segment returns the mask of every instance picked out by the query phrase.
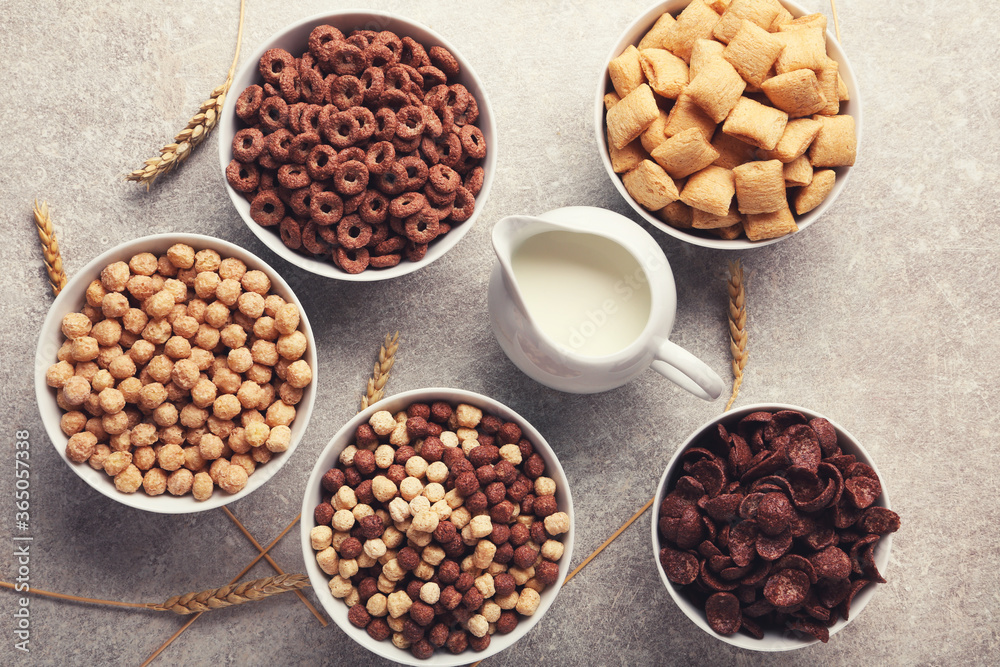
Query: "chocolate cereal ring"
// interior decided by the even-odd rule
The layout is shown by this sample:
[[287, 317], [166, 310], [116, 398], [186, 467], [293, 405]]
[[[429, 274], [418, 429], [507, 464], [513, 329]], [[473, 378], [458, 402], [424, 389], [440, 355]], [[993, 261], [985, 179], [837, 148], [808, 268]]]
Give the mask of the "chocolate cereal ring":
[[280, 185], [290, 190], [296, 190], [307, 187], [312, 182], [304, 166], [299, 164], [289, 163], [281, 166], [278, 171], [277, 175], [277, 179]]
[[[442, 229], [446, 226], [443, 221], [449, 218], [454, 208], [454, 202], [452, 201], [445, 205], [439, 207], [435, 206], [431, 208], [435, 212], [440, 222], [441, 220], [442, 231], [439, 231], [439, 236], [445, 234], [447, 230]], [[450, 230], [449, 226], [448, 230]]]
[[456, 195], [454, 191], [447, 193], [443, 193], [437, 190], [429, 183], [422, 190], [430, 205], [437, 208], [446, 207], [453, 203]]
[[322, 238], [318, 236], [318, 227], [315, 222], [309, 222], [301, 228], [301, 244], [304, 249], [315, 255], [325, 255], [331, 251], [330, 246]]
[[329, 89], [322, 75], [313, 69], [309, 68], [299, 72], [299, 84], [302, 100], [312, 105], [322, 105], [326, 100]]
[[385, 221], [388, 214], [389, 199], [376, 190], [369, 189], [364, 192], [361, 201], [357, 210], [359, 215], [363, 221], [369, 224], [377, 224]]
[[428, 248], [428, 244], [424, 243], [414, 243], [410, 240], [406, 245], [404, 252], [407, 259], [412, 262], [417, 262], [423, 259], [427, 252]]
[[434, 166], [440, 162], [440, 155], [438, 150], [436, 141], [431, 136], [424, 136], [421, 140], [419, 151], [425, 162], [430, 166]]
[[462, 180], [458, 173], [446, 165], [439, 164], [430, 168], [428, 174], [430, 185], [439, 192], [445, 194], [454, 192], [458, 186], [462, 184]]
[[469, 104], [464, 111], [456, 114], [454, 120], [455, 124], [460, 126], [469, 125], [476, 122], [479, 116], [479, 112], [478, 103], [475, 98], [470, 96]]
[[419, 148], [422, 137], [420, 136], [405, 140], [397, 136], [392, 139], [392, 143], [397, 153], [400, 154], [407, 155], [416, 152]]
[[290, 217], [286, 217], [282, 219], [279, 228], [279, 233], [282, 241], [289, 249], [296, 250], [301, 247], [301, 228], [300, 223]]
[[481, 130], [477, 127], [473, 125], [465, 125], [461, 130], [459, 134], [462, 147], [467, 156], [474, 159], [479, 159], [485, 157], [487, 148], [485, 139]]
[[253, 191], [258, 187], [260, 176], [256, 165], [251, 163], [245, 164], [233, 159], [226, 168], [226, 175], [228, 183], [237, 191], [243, 193], [248, 193]]
[[374, 174], [379, 175], [387, 172], [391, 167], [395, 159], [395, 150], [391, 142], [385, 141], [380, 141], [373, 144], [369, 147], [364, 159], [364, 162], [370, 174]]
[[419, 212], [427, 205], [427, 201], [423, 194], [416, 192], [407, 192], [395, 198], [389, 204], [388, 211], [393, 216], [401, 218], [407, 218]]
[[299, 84], [299, 73], [297, 67], [285, 67], [279, 77], [279, 89], [282, 96], [288, 104], [294, 104], [299, 102], [301, 98], [301, 90]]
[[469, 219], [474, 211], [475, 202], [475, 198], [464, 186], [459, 186], [456, 190], [456, 198], [454, 202], [454, 207], [450, 216], [453, 221], [457, 223], [463, 222]]
[[336, 159], [337, 154], [334, 148], [326, 144], [317, 144], [310, 151], [306, 159], [305, 164], [309, 176], [315, 181], [322, 181], [332, 177], [337, 164]]
[[280, 96], [280, 88], [270, 83], [264, 83], [263, 90], [264, 98], [275, 96]]
[[398, 60], [398, 56], [394, 54], [388, 47], [383, 44], [370, 43], [364, 51], [364, 55], [370, 67], [384, 68], [394, 66]]
[[383, 241], [377, 244], [373, 250], [373, 254], [378, 255], [397, 253], [401, 252], [406, 246], [406, 237], [397, 235], [390, 237]]
[[362, 221], [358, 215], [350, 215], [344, 217], [337, 225], [337, 240], [341, 247], [348, 250], [360, 249], [367, 245], [372, 235], [372, 230], [370, 225]]
[[332, 49], [328, 48], [330, 52], [329, 62], [331, 70], [339, 76], [360, 74], [368, 65], [364, 54], [363, 48], [351, 43], [350, 38], [343, 42], [333, 43]]
[[381, 96], [385, 88], [383, 70], [375, 67], [368, 67], [362, 74], [359, 79], [364, 95], [364, 103], [369, 104], [375, 104]]
[[395, 59], [392, 64], [399, 62], [403, 49], [403, 44], [401, 39], [394, 32], [385, 30], [377, 33], [372, 40], [372, 45], [381, 45], [386, 47], [393, 55]]
[[297, 103], [289, 105], [288, 118], [288, 129], [294, 134], [298, 134], [302, 132], [301, 125], [301, 116], [308, 105], [302, 102], [297, 102]]
[[433, 138], [439, 137], [443, 134], [444, 128], [441, 118], [437, 114], [434, 109], [427, 105], [421, 103], [420, 107], [421, 109], [424, 121], [424, 135]]
[[397, 161], [393, 162], [389, 170], [383, 174], [379, 174], [376, 180], [376, 188], [387, 196], [395, 196], [401, 193], [405, 190], [408, 179], [406, 167]]
[[407, 174], [406, 190], [414, 191], [422, 188], [427, 183], [429, 170], [425, 162], [418, 157], [412, 155], [408, 155], [396, 160], [406, 168]]
[[[267, 153], [280, 165], [286, 163], [290, 160], [290, 156], [289, 152], [293, 136], [289, 130], [282, 128], [267, 136], [266, 142]], [[260, 166], [265, 166], [262, 162]]]
[[367, 245], [368, 248], [373, 248], [389, 237], [390, 229], [387, 222], [378, 223], [372, 224], [372, 235]]
[[323, 47], [329, 43], [343, 41], [344, 37], [343, 33], [335, 27], [328, 25], [321, 25], [314, 28], [311, 32], [308, 39], [308, 50], [311, 55], [318, 60]]
[[388, 108], [381, 108], [375, 113], [376, 129], [373, 137], [380, 141], [390, 141], [395, 137], [396, 129], [398, 123], [395, 112]]
[[257, 115], [261, 104], [264, 98], [263, 93], [263, 89], [258, 85], [250, 85], [238, 97], [235, 107], [236, 113], [239, 118], [248, 124], [254, 124], [257, 119]]
[[276, 160], [271, 154], [268, 149], [262, 152], [257, 161], [258, 166], [263, 169], [276, 171], [281, 163]]
[[348, 42], [356, 45], [363, 49], [369, 46], [377, 33], [373, 30], [357, 29], [352, 32], [347, 38]]
[[464, 178], [463, 185], [473, 196], [478, 196], [484, 182], [484, 170], [482, 166], [477, 166], [468, 172]]
[[288, 106], [284, 99], [279, 96], [270, 96], [262, 101], [259, 111], [259, 118], [264, 131], [270, 133], [282, 128], [286, 127], [288, 118]]
[[426, 51], [422, 45], [410, 37], [406, 36], [401, 39], [402, 45], [402, 49], [400, 55], [400, 62], [408, 65], [417, 68], [430, 64], [430, 59]]
[[395, 65], [385, 70], [384, 78], [385, 90], [403, 90], [411, 80], [408, 70], [400, 65]]
[[265, 190], [258, 193], [251, 202], [250, 213], [251, 218], [260, 225], [265, 227], [279, 224], [284, 217], [285, 207], [275, 191], [271, 190]]
[[294, 69], [295, 63], [295, 58], [288, 51], [278, 48], [273, 48], [266, 51], [262, 56], [258, 64], [258, 70], [264, 81], [275, 86], [279, 84], [280, 75], [287, 68]]
[[439, 229], [439, 219], [429, 206], [422, 209], [415, 214], [406, 218], [405, 225], [406, 237], [412, 242], [416, 244], [427, 244], [437, 237]]
[[375, 256], [371, 256], [369, 262], [369, 267], [377, 269], [390, 268], [399, 264], [403, 257], [397, 253], [389, 254]]
[[288, 204], [297, 217], [308, 218], [310, 213], [309, 209], [311, 201], [312, 193], [311, 187], [303, 187], [293, 192], [289, 198]]
[[366, 191], [362, 191], [354, 195], [345, 197], [344, 200], [344, 211], [345, 215], [355, 214], [358, 210], [363, 200]]
[[399, 237], [403, 237], [405, 241], [405, 220], [394, 216], [389, 216], [389, 222], [390, 230], [395, 233]]
[[338, 77], [330, 86], [329, 93], [329, 97], [332, 104], [342, 111], [363, 104], [365, 96], [365, 92], [359, 78], [351, 75], [344, 75]]
[[447, 166], [454, 168], [458, 165], [462, 158], [463, 154], [460, 137], [453, 133], [449, 133], [439, 140], [438, 149], [440, 156], [440, 161]]
[[357, 119], [347, 111], [341, 111], [329, 117], [329, 122], [321, 125], [321, 132], [330, 144], [339, 149], [343, 149], [355, 144], [361, 133], [360, 125]]
[[457, 115], [465, 111], [469, 105], [472, 96], [464, 85], [460, 84], [454, 84], [448, 87], [448, 93], [445, 100], [445, 105], [451, 108], [454, 112]]
[[304, 164], [312, 150], [315, 147], [320, 143], [321, 139], [318, 133], [314, 132], [305, 132], [292, 138], [289, 147], [289, 160], [297, 164]]
[[369, 179], [369, 173], [363, 162], [352, 160], [338, 165], [334, 173], [333, 180], [335, 189], [342, 195], [350, 196], [358, 194], [366, 189]]
[[376, 121], [373, 113], [368, 109], [362, 106], [354, 106], [347, 110], [358, 122], [361, 131], [356, 143], [366, 142], [374, 133], [377, 127]]
[[322, 226], [327, 226], [335, 224], [341, 220], [344, 208], [342, 199], [335, 192], [320, 192], [312, 194], [309, 206], [309, 213], [311, 220]]
[[260, 154], [264, 150], [265, 142], [263, 134], [258, 130], [251, 128], [244, 128], [235, 134], [232, 144], [232, 152], [234, 157], [240, 162], [247, 163], [254, 161]]
[[350, 161], [364, 162], [366, 155], [365, 151], [361, 148], [357, 146], [351, 146], [339, 152], [337, 155], [336, 161], [338, 165]]
[[396, 136], [404, 140], [411, 140], [419, 136], [423, 133], [425, 124], [423, 112], [420, 107], [414, 106], [405, 106], [396, 113], [398, 123], [396, 130]]
[[324, 107], [317, 104], [308, 104], [303, 108], [299, 120], [300, 132], [320, 132], [320, 115]]
[[418, 68], [417, 71], [421, 74], [425, 88], [440, 85], [447, 85], [447, 75], [440, 69], [432, 65], [428, 65]]
[[369, 265], [370, 256], [367, 248], [361, 248], [354, 250], [346, 250], [343, 248], [337, 248], [333, 255], [337, 264], [341, 269], [350, 274], [358, 274], [364, 271]]
[[317, 225], [316, 230], [318, 237], [330, 246], [331, 250], [339, 246], [336, 237], [336, 225], [325, 226]]
[[427, 51], [432, 64], [437, 67], [449, 77], [456, 77], [459, 73], [460, 69], [458, 61], [452, 53], [443, 47], [439, 46], [433, 46]]
[[411, 100], [408, 94], [402, 90], [386, 88], [380, 97], [378, 103], [380, 106], [391, 109], [395, 112], [404, 107], [410, 104]]

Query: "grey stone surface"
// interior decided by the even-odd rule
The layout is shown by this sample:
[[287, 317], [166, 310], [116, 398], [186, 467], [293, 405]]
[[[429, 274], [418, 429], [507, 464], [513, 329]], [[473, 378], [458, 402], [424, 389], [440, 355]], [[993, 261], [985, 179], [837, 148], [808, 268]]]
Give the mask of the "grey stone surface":
[[[443, 384], [484, 392], [520, 411], [550, 439], [570, 478], [577, 511], [575, 564], [585, 557], [651, 496], [666, 461], [691, 430], [723, 409], [683, 393], [652, 372], [603, 396], [571, 396], [547, 390], [522, 375], [504, 356], [488, 329], [485, 290], [492, 259], [488, 231], [501, 216], [577, 204], [603, 206], [632, 216], [601, 168], [593, 136], [592, 101], [604, 56], [619, 33], [649, 2], [359, 2], [354, 4], [401, 12], [440, 31], [465, 54], [485, 81], [498, 118], [500, 162], [495, 187], [476, 226], [451, 254], [421, 272], [390, 282], [361, 285], [313, 279], [274, 256], [244, 227], [223, 189], [214, 135], [181, 170], [146, 192], [121, 178], [181, 128], [229, 67], [238, 4], [177, 1], [83, 3], [4, 1], [0, 55], [8, 76], [0, 91], [5, 139], [0, 143], [4, 316], [0, 344], [0, 471], [0, 579], [12, 581], [14, 429], [29, 429], [32, 446], [32, 587], [101, 598], [143, 602], [222, 585], [255, 553], [221, 511], [165, 517], [128, 509], [95, 493], [62, 463], [43, 433], [30, 381], [37, 333], [51, 299], [29, 214], [32, 197], [49, 200], [70, 276], [110, 245], [153, 232], [197, 231], [235, 242], [261, 255], [295, 285], [313, 320], [321, 358], [319, 398], [306, 438], [278, 476], [231, 508], [263, 544], [271, 540], [299, 510], [302, 489], [316, 454], [353, 411], [383, 333], [400, 328], [404, 341], [389, 391]], [[853, 181], [820, 222], [790, 241], [738, 254], [748, 267], [750, 360], [738, 405], [767, 401], [793, 402], [825, 413], [857, 435], [879, 464], [904, 525], [895, 540], [888, 577], [863, 615], [827, 644], [769, 658], [774, 664], [937, 664], [986, 663], [998, 651], [998, 537], [996, 411], [998, 229], [995, 208], [1000, 169], [994, 9], [977, 1], [883, 3], [840, 0], [841, 30], [865, 101], [865, 133]], [[730, 647], [701, 632], [675, 608], [656, 575], [647, 514], [564, 589], [553, 608], [527, 638], [488, 664], [752, 664], [763, 657]], [[323, 629], [292, 595], [204, 615], [153, 664], [382, 664], [332, 626]], [[179, 617], [32, 598], [30, 655], [13, 650], [15, 595], [0, 593], [0, 662], [7, 664], [139, 664], [184, 622]], [[724, 374], [728, 367], [724, 279], [731, 254], [686, 246], [654, 230], [674, 269], [680, 301], [672, 338]], [[249, 2], [243, 51], [248, 54], [279, 26], [334, 7], [316, 0], [295, 3]], [[304, 570], [295, 532], [271, 552], [290, 573]], [[802, 0], [808, 10], [830, 12], [823, 0]], [[249, 576], [273, 573], [262, 563]]]

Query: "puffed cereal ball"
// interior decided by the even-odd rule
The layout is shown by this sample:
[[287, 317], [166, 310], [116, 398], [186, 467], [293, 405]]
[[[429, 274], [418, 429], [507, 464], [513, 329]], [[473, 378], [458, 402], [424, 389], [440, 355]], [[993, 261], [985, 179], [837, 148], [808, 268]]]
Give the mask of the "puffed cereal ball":
[[131, 308], [121, 317], [123, 326], [126, 331], [137, 335], [142, 333], [147, 325], [149, 320], [148, 317], [142, 310], [135, 308]]
[[186, 339], [176, 335], [169, 338], [165, 344], [164, 349], [164, 353], [168, 358], [176, 360], [189, 358], [192, 350], [190, 342]]
[[268, 407], [265, 418], [265, 422], [272, 428], [279, 425], [288, 426], [294, 420], [296, 412], [294, 406], [286, 405], [283, 401], [277, 400]]
[[213, 434], [206, 434], [202, 436], [198, 446], [199, 452], [204, 460], [217, 460], [222, 455], [224, 447], [223, 441], [217, 436]]
[[294, 331], [292, 334], [279, 336], [276, 346], [278, 352], [281, 357], [290, 361], [294, 361], [300, 358], [306, 350], [307, 342], [305, 335], [300, 331]]
[[155, 424], [161, 427], [170, 427], [178, 423], [179, 416], [179, 412], [173, 403], [164, 402], [153, 410], [153, 420]]
[[62, 430], [67, 436], [71, 436], [82, 431], [85, 427], [87, 420], [86, 415], [79, 411], [71, 411], [63, 414], [60, 420], [60, 426]]
[[216, 289], [221, 282], [221, 280], [217, 273], [206, 271], [202, 271], [197, 274], [195, 278], [194, 287], [197, 296], [202, 299], [209, 299], [215, 296]]
[[114, 451], [105, 459], [103, 468], [108, 475], [114, 477], [127, 468], [132, 462], [132, 454], [126, 451]]
[[260, 447], [265, 445], [270, 434], [270, 428], [263, 422], [254, 422], [247, 425], [244, 430], [244, 436], [248, 444], [252, 447]]
[[291, 435], [290, 428], [286, 425], [277, 425], [271, 428], [271, 429], [265, 444], [268, 450], [274, 453], [283, 452], [287, 450], [290, 444]]
[[183, 467], [185, 460], [185, 455], [183, 450], [178, 444], [168, 444], [161, 447], [157, 455], [157, 460], [161, 468], [170, 472], [175, 471]]
[[167, 290], [160, 290], [145, 300], [143, 308], [148, 315], [155, 319], [164, 318], [173, 308], [175, 304], [174, 294]]
[[221, 265], [221, 257], [219, 253], [212, 249], [202, 249], [195, 254], [195, 259], [194, 266], [195, 270], [200, 272], [207, 271], [218, 271]]
[[93, 455], [97, 442], [97, 437], [88, 431], [81, 431], [71, 436], [67, 442], [66, 453], [68, 458], [73, 461], [79, 463], [86, 461]]
[[220, 282], [216, 288], [215, 295], [218, 301], [230, 307], [235, 305], [242, 291], [240, 284], [237, 280], [229, 279], [225, 279]]
[[267, 294], [271, 286], [269, 278], [262, 271], [256, 270], [250, 270], [245, 273], [241, 280], [241, 287], [248, 292], [254, 292], [263, 296]]
[[119, 390], [112, 388], [106, 388], [99, 392], [99, 400], [101, 408], [108, 414], [114, 414], [119, 412], [124, 409], [126, 401], [123, 395]]
[[230, 494], [234, 494], [244, 489], [248, 480], [248, 473], [241, 465], [230, 465], [220, 474], [219, 481], [219, 486], [225, 491]]
[[143, 302], [157, 292], [156, 283], [152, 277], [142, 276], [133, 276], [126, 282], [126, 287], [130, 294], [138, 301]]
[[175, 244], [169, 248], [166, 255], [171, 264], [178, 269], [189, 269], [193, 267], [195, 262], [195, 251], [191, 246], [184, 244]]
[[141, 486], [143, 479], [143, 475], [135, 465], [129, 464], [126, 468], [117, 474], [114, 479], [115, 486], [118, 491], [128, 494], [134, 493]]
[[216, 398], [213, 404], [213, 414], [220, 419], [226, 420], [231, 419], [239, 415], [242, 410], [240, 403], [236, 396], [232, 394], [225, 394]]
[[239, 297], [237, 301], [238, 311], [255, 320], [261, 317], [264, 311], [265, 300], [261, 295], [255, 292], [243, 292]]
[[210, 326], [220, 330], [228, 324], [231, 320], [231, 312], [227, 306], [219, 301], [214, 301], [206, 307], [204, 314], [204, 322]]
[[200, 379], [200, 372], [196, 364], [189, 359], [180, 359], [175, 363], [171, 373], [171, 378], [172, 382], [182, 389], [189, 391], [195, 387]]
[[129, 303], [127, 297], [120, 293], [114, 292], [105, 294], [101, 303], [102, 314], [107, 318], [119, 318], [125, 315], [129, 309]]
[[224, 366], [214, 373], [213, 377], [213, 381], [221, 392], [225, 394], [235, 394], [238, 390], [242, 383], [242, 379], [239, 374], [235, 373], [226, 366], [227, 361], [224, 356], [221, 361]]
[[547, 533], [554, 536], [560, 534], [568, 532], [570, 525], [570, 521], [567, 513], [563, 512], [556, 512], [544, 518], [544, 526]]
[[100, 369], [90, 381], [92, 386], [93, 391], [99, 393], [108, 388], [114, 387], [115, 379], [107, 369]]
[[541, 600], [538, 592], [531, 588], [525, 587], [520, 593], [515, 609], [519, 613], [524, 616], [530, 616], [534, 614], [538, 607]]
[[85, 315], [81, 313], [68, 313], [62, 320], [61, 330], [64, 336], [72, 340], [88, 335], [91, 330], [93, 325], [90, 319]]
[[112, 346], [117, 344], [121, 338], [122, 330], [121, 324], [117, 320], [111, 319], [105, 319], [93, 326], [90, 335], [97, 341], [99, 346], [104, 347]]
[[145, 410], [154, 410], [167, 399], [167, 391], [163, 384], [159, 382], [151, 382], [140, 389], [138, 403], [141, 408]]
[[239, 281], [246, 272], [247, 268], [244, 262], [237, 258], [226, 258], [221, 260], [218, 268], [218, 272], [223, 279], [231, 279]]
[[207, 410], [192, 403], [184, 406], [181, 410], [179, 418], [181, 425], [187, 428], [197, 428], [203, 426], [207, 420], [209, 415]]
[[149, 321], [143, 329], [141, 334], [144, 339], [156, 345], [162, 345], [169, 339], [172, 334], [172, 329], [170, 323], [164, 319], [154, 320]]
[[247, 338], [246, 330], [241, 326], [237, 324], [230, 324], [223, 327], [220, 332], [220, 339], [223, 344], [230, 348], [240, 348], [245, 345]]
[[256, 464], [251, 456], [244, 454], [234, 454], [231, 458], [231, 465], [241, 467], [245, 470], [248, 476], [253, 474], [256, 468]]
[[91, 394], [91, 386], [87, 379], [78, 375], [74, 375], [65, 381], [62, 387], [62, 394], [66, 403], [73, 406], [81, 405]]
[[81, 362], [90, 361], [96, 359], [100, 353], [100, 347], [96, 339], [90, 336], [84, 336], [73, 339], [71, 354], [74, 361]]
[[279, 357], [276, 345], [272, 342], [267, 340], [258, 339], [252, 343], [251, 352], [252, 358], [255, 363], [267, 366], [273, 366], [279, 361]]
[[217, 387], [212, 381], [202, 378], [195, 385], [191, 390], [191, 397], [194, 405], [199, 408], [204, 408], [213, 404], [217, 395]]
[[68, 380], [74, 376], [75, 372], [73, 365], [66, 361], [62, 360], [52, 365], [50, 365], [46, 372], [46, 381], [49, 386], [55, 388], [62, 388]]
[[214, 488], [214, 484], [209, 474], [205, 472], [200, 472], [194, 475], [192, 486], [192, 492], [195, 499], [199, 501], [203, 501], [209, 499], [212, 495]]
[[229, 351], [227, 359], [228, 365], [231, 370], [236, 373], [244, 373], [253, 365], [254, 361], [250, 350], [245, 347], [239, 347]]
[[194, 476], [192, 472], [185, 468], [180, 468], [169, 475], [167, 481], [167, 489], [170, 494], [177, 496], [185, 495], [192, 489]]
[[122, 261], [118, 261], [104, 268], [101, 273], [101, 282], [104, 288], [109, 292], [122, 292], [125, 288], [128, 281], [131, 275], [128, 265]]
[[287, 303], [277, 308], [274, 318], [274, 324], [275, 328], [280, 334], [285, 335], [291, 334], [298, 329], [300, 318], [299, 312], [297, 306], [291, 303]]
[[147, 446], [137, 448], [133, 453], [133, 463], [138, 469], [143, 471], [151, 469], [156, 463], [156, 455], [155, 450], [151, 447]]
[[151, 496], [161, 495], [167, 490], [167, 474], [162, 470], [158, 468], [152, 468], [144, 474], [142, 485], [145, 492]]
[[85, 294], [86, 303], [92, 307], [98, 308], [102, 306], [103, 300], [107, 292], [99, 280], [94, 280], [87, 287]]
[[158, 265], [158, 261], [155, 255], [147, 252], [134, 255], [129, 261], [128, 266], [133, 274], [151, 276], [157, 271]]

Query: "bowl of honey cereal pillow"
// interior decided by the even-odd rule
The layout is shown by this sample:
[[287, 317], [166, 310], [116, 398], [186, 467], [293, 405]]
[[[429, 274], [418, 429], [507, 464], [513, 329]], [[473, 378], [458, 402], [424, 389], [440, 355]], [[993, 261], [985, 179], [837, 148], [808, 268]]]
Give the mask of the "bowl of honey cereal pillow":
[[660, 480], [651, 523], [653, 554], [660, 577], [674, 602], [698, 627], [721, 641], [746, 649], [770, 652], [792, 650], [827, 641], [859, 616], [885, 579], [894, 532], [900, 529], [900, 517], [891, 510], [888, 492], [871, 456], [848, 431], [814, 411], [792, 405], [758, 404], [737, 409], [704, 423], [677, 449]]
[[264, 484], [285, 464], [305, 432], [315, 400], [316, 351], [308, 317], [288, 283], [266, 263], [233, 243], [197, 234], [158, 234], [123, 243], [92, 260], [74, 276], [56, 298], [41, 328], [35, 363], [35, 395], [46, 431], [57, 452], [75, 473], [97, 491], [123, 504], [152, 512], [178, 514], [216, 508], [243, 497]]
[[403, 392], [374, 404], [351, 419], [333, 438], [320, 455], [306, 487], [302, 510], [301, 537], [305, 562], [313, 589], [326, 611], [349, 637], [379, 656], [409, 665], [461, 665], [481, 660], [508, 647], [531, 630], [551, 606], [569, 570], [573, 546], [573, 507], [567, 480], [555, 454], [540, 433], [510, 408], [483, 395], [455, 389], [433, 388]]
[[326, 277], [356, 281], [375, 281], [405, 275], [436, 260], [456, 245], [475, 222], [489, 194], [496, 169], [496, 126], [483, 83], [466, 60], [445, 38], [426, 27], [396, 14], [373, 11], [343, 11], [305, 18], [273, 34], [247, 60], [235, 78], [219, 122], [219, 153], [224, 182], [235, 208], [252, 232], [274, 251], [296, 266]]
[[853, 72], [824, 15], [811, 13], [789, 0], [671, 0], [658, 3], [632, 22], [615, 43], [602, 69], [595, 100], [595, 128], [601, 159], [617, 190], [642, 219], [676, 238], [695, 245], [723, 249], [743, 249], [778, 242], [808, 227], [828, 209], [845, 186], [856, 159], [862, 124], [861, 101]]

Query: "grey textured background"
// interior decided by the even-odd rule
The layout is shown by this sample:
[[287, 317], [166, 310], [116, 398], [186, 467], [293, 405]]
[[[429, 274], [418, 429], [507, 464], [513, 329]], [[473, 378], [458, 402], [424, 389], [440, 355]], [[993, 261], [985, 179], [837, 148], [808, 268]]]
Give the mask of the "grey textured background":
[[[401, 329], [404, 341], [389, 391], [448, 384], [489, 394], [527, 416], [552, 443], [569, 475], [576, 504], [576, 564], [651, 497], [666, 461], [690, 431], [723, 409], [684, 394], [651, 371], [619, 390], [596, 396], [571, 396], [547, 390], [525, 377], [506, 359], [488, 329], [485, 290], [492, 261], [488, 231], [501, 216], [587, 203], [630, 214], [601, 167], [593, 138], [592, 101], [603, 58], [620, 32], [649, 2], [475, 2], [355, 2], [405, 14], [443, 33], [483, 77], [498, 119], [500, 161], [495, 187], [474, 230], [448, 256], [421, 272], [388, 283], [356, 284], [311, 279], [270, 253], [242, 224], [224, 191], [213, 136], [181, 170], [146, 192], [121, 179], [181, 127], [223, 77], [232, 55], [238, 2], [165, 1], [85, 3], [9, 0], [0, 3], [0, 59], [8, 76], [0, 91], [4, 136], [0, 146], [0, 202], [4, 221], [0, 389], [0, 540], [13, 535], [13, 442], [15, 429], [30, 429], [33, 455], [31, 584], [40, 588], [117, 600], [150, 601], [223, 584], [256, 553], [220, 511], [177, 517], [146, 514], [109, 501], [87, 487], [61, 462], [43, 434], [30, 381], [37, 332], [51, 299], [30, 217], [32, 197], [49, 200], [70, 276], [102, 250], [129, 238], [173, 230], [206, 233], [241, 244], [274, 265], [298, 290], [314, 323], [321, 360], [319, 397], [306, 438], [288, 464], [264, 488], [231, 507], [263, 544], [271, 540], [297, 512], [313, 457], [354, 410], [377, 344], [386, 331]], [[865, 102], [865, 136], [852, 182], [823, 220], [790, 241], [738, 254], [748, 268], [750, 357], [739, 405], [764, 401], [796, 402], [829, 415], [854, 433], [875, 457], [902, 520], [885, 584], [859, 619], [825, 645], [768, 658], [778, 664], [983, 663], [998, 652], [998, 466], [996, 397], [998, 233], [995, 206], [1000, 172], [995, 10], [977, 0], [881, 2], [839, 1], [841, 29]], [[729, 647], [701, 632], [674, 607], [656, 575], [646, 515], [564, 589], [552, 610], [522, 643], [488, 661], [490, 665], [547, 664], [758, 663], [764, 657]], [[156, 664], [381, 664], [332, 625], [324, 630], [292, 595], [203, 616]], [[0, 663], [138, 664], [183, 623], [175, 616], [33, 599], [31, 655], [13, 651], [13, 594], [0, 593]], [[728, 377], [725, 269], [732, 254], [686, 246], [654, 230], [673, 267], [680, 295], [673, 339]], [[249, 2], [243, 53], [251, 52], [277, 27], [335, 6], [312, 2]], [[289, 572], [303, 571], [295, 532], [272, 553]], [[9, 546], [0, 547], [0, 579], [15, 577]], [[804, 0], [807, 10], [830, 11], [825, 0]], [[272, 574], [262, 563], [249, 576]]]

